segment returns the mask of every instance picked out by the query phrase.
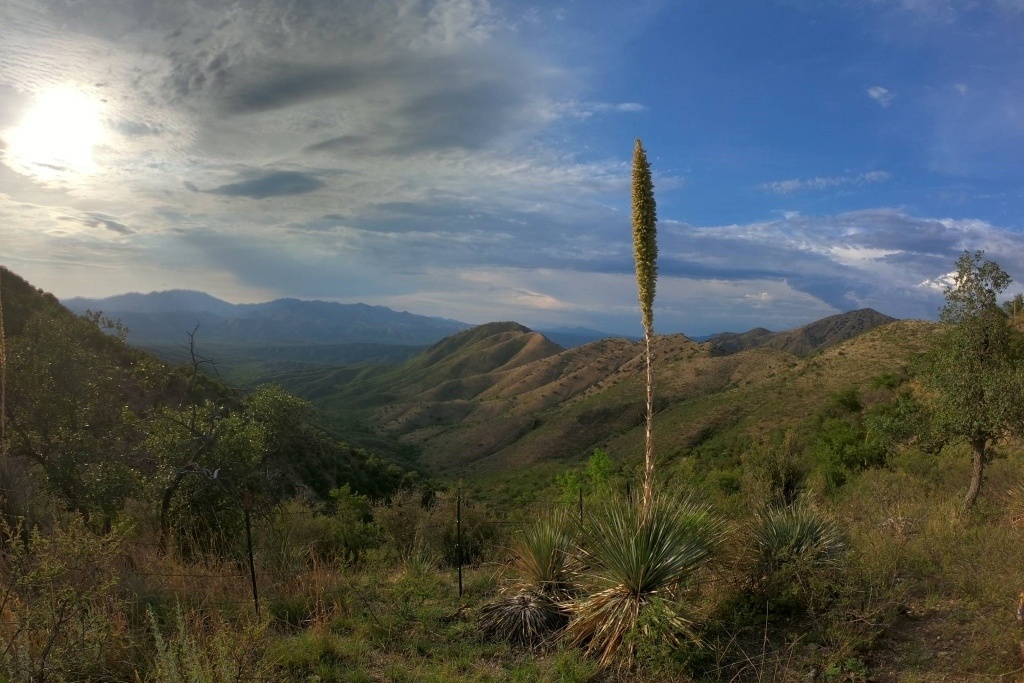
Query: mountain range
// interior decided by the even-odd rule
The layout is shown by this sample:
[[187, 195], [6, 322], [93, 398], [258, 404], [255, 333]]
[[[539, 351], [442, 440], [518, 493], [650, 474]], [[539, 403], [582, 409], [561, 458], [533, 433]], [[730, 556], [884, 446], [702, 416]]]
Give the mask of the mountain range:
[[250, 345], [260, 344], [381, 343], [404, 345], [426, 345], [471, 326], [459, 321], [400, 312], [381, 306], [290, 299], [286, 298], [258, 304], [231, 304], [199, 291], [171, 290], [146, 294], [131, 293], [102, 299], [71, 298], [61, 302], [79, 315], [87, 310], [100, 311], [110, 317], [120, 319], [129, 329], [129, 341], [136, 344], [161, 343], [181, 343], [198, 326], [202, 341]]
[[[409, 357], [428, 345], [473, 325], [459, 321], [395, 311], [387, 307], [285, 298], [258, 304], [232, 304], [200, 291], [186, 290], [170, 290], [145, 294], [131, 293], [96, 299], [76, 297], [61, 302], [73, 312], [99, 311], [129, 327], [129, 341], [163, 355], [187, 342], [188, 334], [198, 327], [198, 339], [204, 346], [213, 345], [220, 352], [252, 358], [286, 360], [305, 355], [336, 364], [363, 362], [391, 362]], [[545, 329], [548, 338], [565, 347], [577, 346], [616, 335], [583, 327]], [[374, 349], [365, 345], [407, 346], [407, 349]], [[315, 350], [296, 351], [296, 346], [317, 345]], [[349, 348], [352, 343], [364, 346]]]

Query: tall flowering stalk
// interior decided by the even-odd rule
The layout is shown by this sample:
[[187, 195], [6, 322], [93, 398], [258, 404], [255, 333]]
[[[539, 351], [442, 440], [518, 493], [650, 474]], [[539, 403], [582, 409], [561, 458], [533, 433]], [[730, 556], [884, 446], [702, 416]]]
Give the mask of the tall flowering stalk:
[[641, 140], [637, 138], [634, 149], [632, 176], [632, 222], [636, 275], [645, 341], [646, 371], [646, 419], [645, 464], [643, 488], [642, 511], [645, 518], [650, 509], [653, 497], [654, 463], [653, 438], [653, 388], [651, 343], [653, 335], [653, 304], [655, 296], [657, 273], [656, 208], [651, 171]]

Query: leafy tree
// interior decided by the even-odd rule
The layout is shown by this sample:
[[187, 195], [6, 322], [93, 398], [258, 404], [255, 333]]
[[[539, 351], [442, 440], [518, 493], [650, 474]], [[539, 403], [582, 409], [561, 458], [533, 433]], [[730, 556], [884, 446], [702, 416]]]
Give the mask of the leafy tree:
[[8, 440], [11, 454], [34, 464], [45, 486], [69, 507], [87, 517], [98, 513], [105, 525], [120, 508], [135, 484], [143, 438], [139, 414], [149, 406], [155, 377], [161, 373], [161, 366], [128, 349], [119, 338], [107, 336], [100, 327], [113, 324], [99, 316], [79, 318], [62, 311], [43, 311], [31, 316], [8, 345], [6, 407]]
[[147, 444], [156, 461], [155, 483], [160, 503], [161, 544], [166, 544], [174, 520], [180, 532], [193, 539], [218, 544], [226, 541], [241, 525], [243, 502], [268, 497], [284, 456], [289, 454], [311, 409], [308, 403], [288, 394], [277, 386], [267, 385], [258, 388], [241, 400], [204, 398], [179, 408], [166, 406], [153, 416]]
[[1024, 349], [1020, 334], [1010, 326], [1006, 314], [997, 303], [997, 296], [1011, 283], [1011, 278], [994, 261], [983, 261], [983, 251], [965, 252], [956, 263], [957, 271], [953, 284], [945, 290], [946, 303], [941, 310], [940, 320], [948, 324], [948, 329], [926, 357], [922, 379], [931, 396], [931, 430], [946, 443], [965, 442], [971, 447], [973, 463], [972, 476], [964, 502], [966, 509], [974, 506], [981, 489], [984, 470], [992, 446], [1008, 436], [1024, 433]]
[[653, 387], [651, 361], [651, 343], [653, 335], [653, 304], [655, 296], [657, 273], [656, 208], [651, 170], [640, 138], [635, 141], [633, 160], [632, 185], [632, 219], [636, 276], [645, 337], [646, 379], [646, 418], [645, 463], [642, 508], [645, 514], [651, 507], [653, 496], [654, 461], [653, 444]]

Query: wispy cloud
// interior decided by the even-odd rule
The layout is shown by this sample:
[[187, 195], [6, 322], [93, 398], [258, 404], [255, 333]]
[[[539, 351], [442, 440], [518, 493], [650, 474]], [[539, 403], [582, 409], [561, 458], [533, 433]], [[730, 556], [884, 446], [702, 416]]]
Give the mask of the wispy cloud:
[[884, 87], [875, 85], [868, 88], [866, 92], [869, 97], [878, 103], [881, 107], [885, 108], [889, 107], [892, 102], [896, 97], [896, 93]]
[[586, 119], [598, 114], [613, 113], [636, 113], [645, 111], [646, 107], [642, 104], [635, 102], [612, 103], [587, 101], [583, 102], [571, 100], [551, 103], [545, 108], [546, 117], [555, 118], [569, 117], [580, 119]]
[[826, 177], [817, 177], [805, 179], [790, 179], [765, 183], [760, 186], [760, 189], [780, 194], [789, 194], [809, 190], [820, 190], [843, 186], [886, 181], [891, 177], [889, 173], [884, 171], [873, 171], [855, 175], [846, 175]]

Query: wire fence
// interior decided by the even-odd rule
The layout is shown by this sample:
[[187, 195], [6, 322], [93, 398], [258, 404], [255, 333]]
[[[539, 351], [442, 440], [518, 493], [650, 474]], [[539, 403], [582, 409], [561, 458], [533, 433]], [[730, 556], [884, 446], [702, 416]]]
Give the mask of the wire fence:
[[[136, 601], [158, 601], [178, 591], [193, 605], [241, 606], [249, 603], [258, 614], [265, 599], [277, 600], [294, 597], [305, 581], [344, 583], [365, 601], [367, 591], [373, 592], [374, 578], [362, 571], [359, 552], [392, 551], [393, 560], [424, 562], [451, 573], [452, 586], [460, 599], [466, 595], [466, 571], [492, 571], [503, 562], [502, 551], [510, 538], [542, 513], [563, 510], [570, 519], [582, 520], [591, 501], [580, 488], [573, 494], [556, 498], [516, 499], [513, 515], [500, 518], [492, 514], [486, 497], [461, 487], [428, 505], [410, 506], [406, 512], [383, 502], [373, 506], [373, 512], [390, 511], [402, 528], [383, 529], [374, 522], [347, 522], [376, 529], [377, 535], [362, 548], [347, 548], [347, 534], [359, 529], [343, 527], [347, 521], [327, 508], [276, 506], [255, 514], [251, 507], [241, 506], [246, 521], [243, 538], [224, 538], [157, 540], [153, 531], [121, 541], [120, 579]], [[396, 532], [407, 536], [404, 547], [393, 538]], [[210, 521], [211, 529], [220, 526], [216, 513]], [[325, 521], [335, 526], [331, 529], [316, 528]], [[0, 498], [8, 493], [21, 493], [0, 488]]]

